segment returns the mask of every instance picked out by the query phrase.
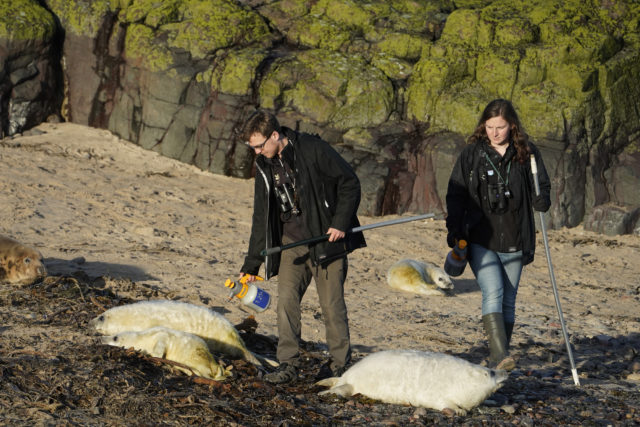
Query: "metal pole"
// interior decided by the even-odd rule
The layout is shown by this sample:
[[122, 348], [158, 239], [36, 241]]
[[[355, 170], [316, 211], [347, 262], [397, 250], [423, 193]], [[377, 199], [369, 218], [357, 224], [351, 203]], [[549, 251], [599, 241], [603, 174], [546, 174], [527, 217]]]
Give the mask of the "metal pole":
[[[564, 320], [556, 282], [553, 268], [544, 218], [543, 212], [539, 212], [541, 228], [544, 242], [546, 256], [548, 263], [548, 267], [553, 289], [557, 310], [568, 354], [570, 361], [572, 374], [575, 385], [580, 386], [578, 374], [576, 369], [570, 344]], [[530, 157], [531, 163], [531, 168], [534, 180], [536, 195], [540, 195], [539, 182], [537, 172], [537, 165], [533, 153]]]
[[[353, 233], [366, 230], [413, 221], [430, 218], [436, 216], [432, 213], [415, 216], [395, 219], [361, 226], [353, 228], [347, 231], [347, 233]], [[328, 240], [329, 236], [330, 235], [326, 234], [321, 236], [317, 236], [307, 239], [281, 246], [269, 248], [261, 251], [261, 255], [264, 256], [275, 254], [287, 249], [298, 246], [321, 242], [322, 241]]]

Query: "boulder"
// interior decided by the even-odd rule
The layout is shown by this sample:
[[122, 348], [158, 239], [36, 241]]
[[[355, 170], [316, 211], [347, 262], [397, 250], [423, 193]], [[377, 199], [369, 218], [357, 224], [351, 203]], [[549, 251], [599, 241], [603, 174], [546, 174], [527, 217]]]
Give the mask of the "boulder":
[[640, 217], [640, 208], [631, 209], [610, 204], [603, 204], [595, 207], [586, 217], [584, 223], [585, 230], [595, 231], [609, 236], [634, 233], [637, 228]]

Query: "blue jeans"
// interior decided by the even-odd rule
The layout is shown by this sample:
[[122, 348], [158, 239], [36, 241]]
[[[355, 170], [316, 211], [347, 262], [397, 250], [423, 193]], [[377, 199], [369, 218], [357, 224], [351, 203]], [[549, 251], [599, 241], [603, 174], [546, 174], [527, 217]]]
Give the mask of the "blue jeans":
[[472, 242], [469, 246], [469, 264], [475, 276], [482, 293], [482, 315], [498, 312], [503, 313], [504, 323], [515, 323], [515, 305], [518, 286], [523, 267], [522, 262], [522, 251], [506, 253], [492, 251]]

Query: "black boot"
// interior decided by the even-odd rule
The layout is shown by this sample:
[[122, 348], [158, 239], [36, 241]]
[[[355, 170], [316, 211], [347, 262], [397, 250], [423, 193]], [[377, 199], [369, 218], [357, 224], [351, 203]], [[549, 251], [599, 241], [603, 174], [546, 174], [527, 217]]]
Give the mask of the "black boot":
[[489, 367], [499, 369], [512, 370], [515, 366], [515, 361], [509, 355], [508, 350], [507, 335], [505, 330], [505, 326], [502, 313], [495, 312], [482, 316], [484, 328], [488, 338], [490, 354], [489, 361]]
[[504, 326], [505, 326], [505, 330], [507, 342], [507, 348], [511, 347], [510, 346], [511, 339], [514, 326], [514, 323], [510, 323], [505, 321]]

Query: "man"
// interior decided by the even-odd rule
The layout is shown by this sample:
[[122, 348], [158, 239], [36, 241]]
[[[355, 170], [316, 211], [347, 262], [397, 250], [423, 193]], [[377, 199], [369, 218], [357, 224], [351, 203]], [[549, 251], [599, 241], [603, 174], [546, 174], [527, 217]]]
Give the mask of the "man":
[[[297, 132], [281, 126], [273, 114], [260, 110], [252, 114], [245, 124], [242, 133], [243, 141], [257, 153], [253, 219], [248, 251], [240, 276], [249, 275], [252, 282], [264, 261], [266, 278], [278, 275], [278, 302], [277, 306], [278, 340], [277, 357], [280, 362], [279, 370], [265, 375], [265, 380], [272, 383], [285, 383], [297, 380], [299, 363], [299, 346], [301, 335], [301, 316], [300, 303], [312, 277], [315, 281], [325, 324], [327, 342], [331, 358], [320, 370], [318, 378], [341, 375], [350, 361], [351, 353], [347, 313], [344, 297], [344, 283], [347, 272], [347, 254], [355, 249], [366, 246], [362, 232], [345, 234], [350, 229], [359, 225], [356, 214], [360, 200], [360, 183], [351, 166], [326, 142], [317, 136]], [[302, 240], [328, 233], [329, 240], [308, 246], [302, 245], [265, 257], [260, 255], [262, 250]]]

